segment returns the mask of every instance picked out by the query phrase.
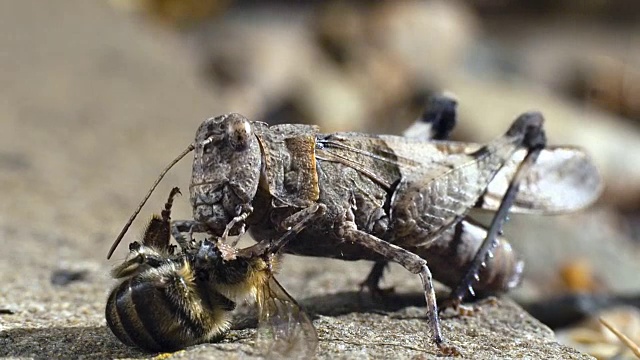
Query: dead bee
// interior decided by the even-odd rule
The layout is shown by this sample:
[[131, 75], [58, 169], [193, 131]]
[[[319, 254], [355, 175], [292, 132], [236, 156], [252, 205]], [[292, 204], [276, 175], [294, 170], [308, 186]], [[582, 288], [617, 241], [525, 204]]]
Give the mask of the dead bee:
[[[295, 227], [301, 232], [284, 247], [286, 253], [351, 260], [371, 260], [377, 263], [365, 284], [375, 290], [386, 261], [397, 262], [413, 273], [420, 275], [427, 306], [428, 321], [434, 343], [446, 354], [456, 354], [460, 351], [446, 342], [442, 336], [432, 281], [433, 277], [453, 287], [450, 304], [457, 307], [467, 295], [493, 293], [508, 290], [519, 282], [522, 266], [507, 241], [500, 236], [508, 211], [554, 213], [578, 210], [592, 203], [600, 192], [601, 180], [591, 161], [581, 150], [568, 147], [547, 148], [542, 115], [533, 111], [519, 116], [504, 135], [484, 145], [444, 141], [455, 122], [455, 103], [435, 99], [432, 113], [427, 114], [430, 124], [419, 136], [399, 136], [346, 133], [321, 134], [316, 126], [295, 124], [269, 125], [251, 121], [236, 113], [205, 120], [197, 130], [195, 141], [161, 173], [149, 194], [172, 165], [191, 151], [195, 151], [190, 195], [194, 220], [172, 222], [172, 234], [181, 246], [189, 245], [191, 233], [206, 233], [226, 240], [228, 236], [241, 236], [248, 227], [259, 244], [270, 243]], [[497, 211], [493, 220], [487, 228], [468, 218], [468, 212], [475, 207]], [[113, 244], [111, 254], [149, 195], [147, 195]], [[426, 137], [436, 137], [441, 141], [432, 141]]]
[[126, 260], [112, 271], [113, 277], [122, 281], [110, 292], [106, 307], [106, 318], [109, 328], [123, 343], [149, 351], [173, 351], [195, 344], [220, 340], [230, 328], [231, 310], [236, 308], [236, 301], [248, 299], [255, 300], [259, 310], [259, 341], [263, 351], [271, 353], [294, 347], [299, 354], [312, 354], [317, 344], [317, 336], [311, 321], [273, 276], [277, 266], [279, 245], [277, 241], [269, 244], [257, 244], [248, 248], [238, 250], [222, 243], [206, 240], [190, 244], [177, 254], [175, 246], [170, 245], [170, 210], [174, 196], [179, 193], [178, 188], [173, 188], [161, 216], [152, 218], [145, 232], [141, 243], [135, 242], [130, 245], [130, 253]]

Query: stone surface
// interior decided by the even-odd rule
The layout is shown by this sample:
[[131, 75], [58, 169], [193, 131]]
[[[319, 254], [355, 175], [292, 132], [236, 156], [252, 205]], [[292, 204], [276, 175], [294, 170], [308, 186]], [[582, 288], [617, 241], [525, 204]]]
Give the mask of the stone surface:
[[[200, 77], [194, 59], [179, 34], [141, 25], [135, 18], [123, 16], [102, 3], [72, 0], [61, 3], [28, 0], [0, 4], [0, 190], [0, 340], [0, 357], [65, 358], [147, 358], [151, 356], [121, 345], [106, 327], [103, 313], [107, 293], [114, 282], [107, 277], [110, 267], [125, 255], [123, 245], [110, 263], [105, 257], [110, 244], [160, 169], [189, 143], [198, 124], [208, 116], [237, 109], [228, 109]], [[368, 271], [368, 264], [288, 257], [280, 279], [290, 293], [314, 314], [320, 340], [319, 358], [435, 358], [434, 348], [425, 343], [426, 329], [418, 279], [395, 265], [385, 283], [408, 295], [392, 297], [389, 306], [375, 305], [355, 292]], [[473, 317], [443, 319], [445, 335], [469, 357], [589, 358], [555, 342], [552, 332], [507, 300], [497, 307], [486, 307]], [[252, 328], [234, 330], [223, 343], [196, 346], [170, 356], [177, 358], [197, 358], [208, 356], [243, 358], [257, 355], [252, 346]], [[190, 164], [185, 160], [169, 174], [124, 241], [134, 240], [144, 224], [143, 218], [159, 210], [171, 185], [187, 186]], [[174, 218], [190, 216], [185, 197], [175, 203]], [[60, 274], [80, 274], [60, 281]]]

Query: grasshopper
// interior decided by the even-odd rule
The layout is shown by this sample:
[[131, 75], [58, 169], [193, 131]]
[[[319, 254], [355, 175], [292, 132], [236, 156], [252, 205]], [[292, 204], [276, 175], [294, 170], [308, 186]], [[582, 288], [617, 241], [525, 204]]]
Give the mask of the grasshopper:
[[[189, 152], [194, 151], [190, 199], [193, 210], [193, 220], [172, 221], [172, 234], [181, 247], [190, 247], [193, 233], [204, 233], [225, 240], [231, 236], [239, 237], [248, 229], [256, 241], [268, 243], [295, 229], [296, 236], [289, 237], [283, 248], [285, 253], [350, 260], [370, 260], [376, 263], [363, 285], [376, 292], [386, 262], [396, 262], [420, 277], [426, 301], [428, 323], [433, 341], [444, 354], [459, 354], [459, 350], [447, 342], [442, 334], [432, 279], [436, 279], [453, 288], [448, 305], [458, 307], [466, 297], [507, 291], [519, 283], [524, 266], [500, 231], [509, 211], [529, 213], [564, 213], [587, 207], [600, 194], [601, 180], [595, 167], [582, 150], [570, 147], [547, 147], [542, 115], [534, 111], [518, 117], [504, 135], [484, 145], [445, 140], [455, 124], [455, 100], [436, 96], [422, 119], [403, 136], [377, 135], [349, 132], [322, 134], [316, 126], [297, 124], [267, 125], [234, 113], [207, 119], [198, 128], [194, 142], [162, 172], [112, 246], [110, 256], [135, 217], [166, 172]], [[473, 207], [496, 211], [493, 221], [486, 228], [469, 217], [468, 213]]]

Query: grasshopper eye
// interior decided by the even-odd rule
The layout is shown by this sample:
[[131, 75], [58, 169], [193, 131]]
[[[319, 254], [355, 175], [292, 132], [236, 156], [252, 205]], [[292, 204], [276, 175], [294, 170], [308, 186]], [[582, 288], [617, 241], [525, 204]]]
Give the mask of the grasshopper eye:
[[247, 119], [240, 115], [234, 114], [228, 123], [227, 133], [229, 144], [235, 149], [239, 151], [244, 150], [248, 145], [250, 139], [251, 133], [251, 124]]
[[212, 154], [215, 146], [212, 142], [213, 141], [207, 141], [207, 142], [203, 144], [203, 153], [206, 154]]

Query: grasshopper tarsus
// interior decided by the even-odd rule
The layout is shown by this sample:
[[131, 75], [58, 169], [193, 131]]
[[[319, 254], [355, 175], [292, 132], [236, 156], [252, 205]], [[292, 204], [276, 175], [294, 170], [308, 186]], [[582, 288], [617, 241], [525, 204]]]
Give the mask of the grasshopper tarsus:
[[462, 354], [459, 348], [455, 346], [448, 343], [441, 335], [435, 334], [434, 337], [434, 342], [438, 348], [438, 349], [442, 355], [449, 356], [455, 356], [453, 357], [461, 356]]

